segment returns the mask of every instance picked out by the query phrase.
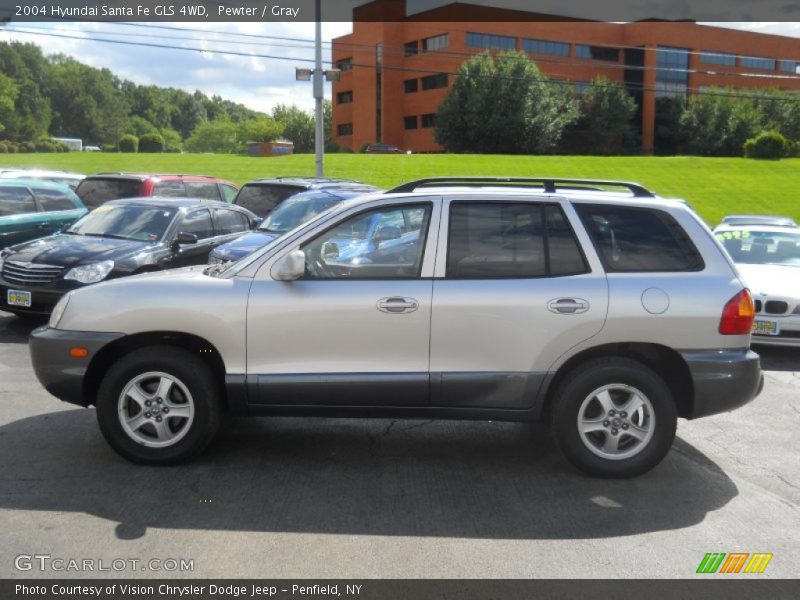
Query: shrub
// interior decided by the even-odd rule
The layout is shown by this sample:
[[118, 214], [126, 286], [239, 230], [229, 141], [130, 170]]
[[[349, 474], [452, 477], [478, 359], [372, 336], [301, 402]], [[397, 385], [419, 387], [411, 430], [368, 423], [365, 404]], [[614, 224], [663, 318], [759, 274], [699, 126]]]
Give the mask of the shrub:
[[36, 148], [35, 147], [35, 143], [27, 141], [29, 142], [23, 142], [20, 144], [19, 151], [25, 153], [30, 153], [35, 152]]
[[55, 142], [56, 151], [59, 152], [68, 152], [70, 151], [70, 147], [65, 143], [61, 142]]
[[139, 152], [148, 153], [159, 153], [164, 151], [165, 141], [162, 135], [155, 133], [150, 133], [141, 136], [139, 139]]
[[36, 152], [45, 153], [52, 153], [57, 151], [56, 144], [51, 141], [43, 140], [35, 143], [34, 148]]
[[129, 134], [122, 136], [119, 141], [118, 147], [120, 152], [127, 153], [136, 153], [138, 150], [139, 140], [136, 136]]
[[16, 153], [19, 151], [19, 147], [17, 143], [12, 141], [8, 141], [7, 143], [6, 141], [7, 148], [9, 153]]
[[0, 153], [8, 153], [8, 147], [6, 143], [2, 141], [0, 141]]
[[745, 156], [749, 158], [770, 159], [776, 159], [791, 155], [793, 148], [793, 143], [777, 131], [765, 131], [753, 138], [747, 140], [743, 146]]
[[113, 153], [118, 152], [118, 148], [116, 145], [112, 144], [102, 144], [100, 147], [102, 152], [109, 152]]

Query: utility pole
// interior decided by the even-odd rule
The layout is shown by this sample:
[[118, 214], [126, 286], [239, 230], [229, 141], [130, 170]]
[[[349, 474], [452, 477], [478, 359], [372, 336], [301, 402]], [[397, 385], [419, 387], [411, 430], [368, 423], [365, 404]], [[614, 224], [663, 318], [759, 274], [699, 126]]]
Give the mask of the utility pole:
[[324, 176], [324, 91], [322, 61], [321, 18], [321, 0], [315, 0], [315, 67], [313, 75], [313, 93], [315, 100], [316, 123], [315, 138], [315, 152], [316, 176], [320, 178]]

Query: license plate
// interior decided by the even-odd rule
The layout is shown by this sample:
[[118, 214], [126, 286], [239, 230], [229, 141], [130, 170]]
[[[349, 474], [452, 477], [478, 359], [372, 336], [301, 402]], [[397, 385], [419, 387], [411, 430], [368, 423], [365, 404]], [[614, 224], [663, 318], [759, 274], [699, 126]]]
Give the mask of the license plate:
[[30, 291], [13, 290], [9, 289], [7, 292], [7, 302], [9, 306], [31, 307], [32, 301], [32, 296]]
[[777, 321], [765, 320], [756, 320], [754, 322], [752, 331], [753, 335], [769, 336], [774, 336], [779, 335], [780, 331], [779, 324]]

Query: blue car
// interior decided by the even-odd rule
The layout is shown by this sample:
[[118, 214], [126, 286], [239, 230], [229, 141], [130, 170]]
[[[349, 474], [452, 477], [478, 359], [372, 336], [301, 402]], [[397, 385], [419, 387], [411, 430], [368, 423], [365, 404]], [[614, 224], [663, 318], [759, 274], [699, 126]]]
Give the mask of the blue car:
[[260, 225], [256, 231], [245, 235], [231, 242], [217, 247], [209, 254], [209, 264], [216, 264], [236, 261], [263, 247], [276, 238], [345, 200], [377, 190], [377, 188], [362, 185], [352, 188], [320, 189], [299, 193], [281, 202]]

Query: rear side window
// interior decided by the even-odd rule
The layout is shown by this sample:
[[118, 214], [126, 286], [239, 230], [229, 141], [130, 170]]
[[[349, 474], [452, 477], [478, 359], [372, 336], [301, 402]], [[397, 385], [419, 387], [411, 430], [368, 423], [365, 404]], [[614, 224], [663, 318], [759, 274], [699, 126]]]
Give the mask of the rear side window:
[[220, 200], [220, 195], [216, 183], [206, 182], [184, 182], [187, 196], [193, 198], [198, 198], [214, 200]]
[[35, 213], [37, 211], [33, 197], [27, 189], [22, 187], [0, 187], [0, 217], [20, 214]]
[[92, 178], [87, 178], [82, 181], [76, 189], [76, 193], [88, 209], [93, 209], [103, 204], [107, 201], [116, 199], [131, 198], [139, 196], [141, 181], [134, 179]]
[[44, 189], [36, 189], [35, 192], [44, 212], [54, 211], [60, 211], [73, 210], [76, 208], [70, 199], [63, 193], [56, 190]]
[[186, 197], [187, 195], [186, 189], [182, 181], [160, 181], [153, 186], [153, 195], [163, 197]]
[[695, 271], [704, 269], [703, 259], [686, 233], [674, 219], [664, 211], [654, 209], [585, 204], [575, 204], [576, 208], [608, 272], [640, 272]]
[[466, 202], [451, 204], [448, 247], [447, 278], [528, 278], [545, 276], [547, 272], [543, 223], [542, 205], [525, 203], [485, 203]]
[[239, 192], [234, 202], [237, 205], [248, 209], [260, 217], [265, 218], [279, 204], [284, 200], [300, 192], [305, 191], [305, 188], [296, 186], [262, 184], [253, 184], [251, 185], [245, 185]]
[[581, 274], [588, 271], [584, 256], [572, 230], [560, 206], [549, 205], [545, 207], [546, 221], [546, 237], [550, 270], [550, 276], [561, 276]]
[[245, 215], [235, 210], [219, 209], [215, 209], [215, 215], [217, 227], [217, 234], [224, 235], [247, 231], [250, 229], [249, 221]]
[[219, 184], [220, 190], [222, 191], [223, 199], [228, 202], [232, 202], [236, 196], [238, 189], [230, 185], [224, 184]]

